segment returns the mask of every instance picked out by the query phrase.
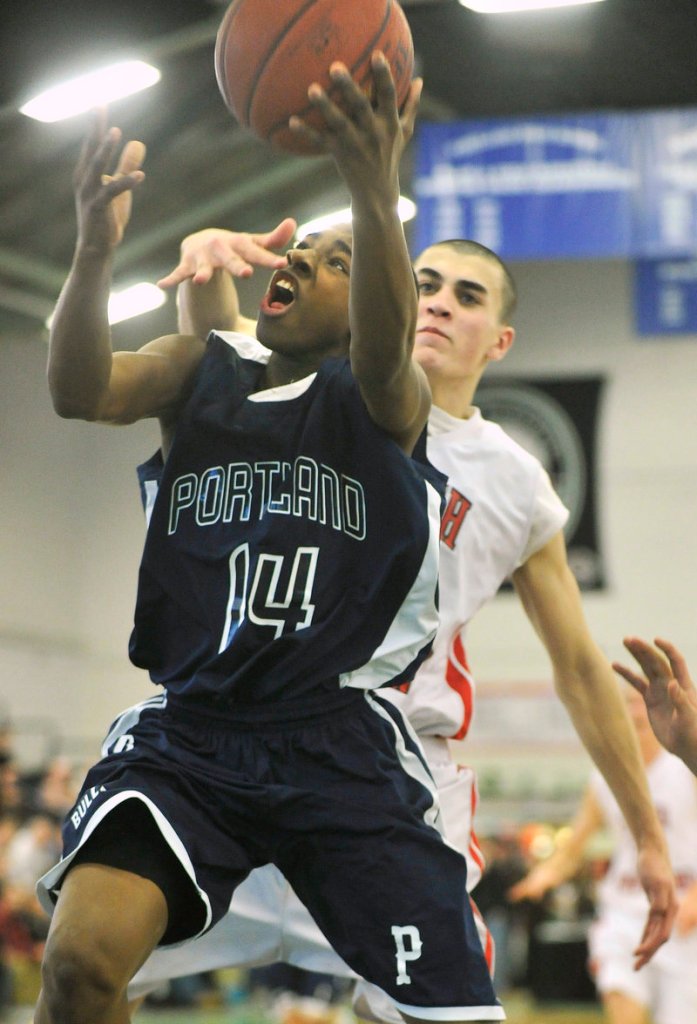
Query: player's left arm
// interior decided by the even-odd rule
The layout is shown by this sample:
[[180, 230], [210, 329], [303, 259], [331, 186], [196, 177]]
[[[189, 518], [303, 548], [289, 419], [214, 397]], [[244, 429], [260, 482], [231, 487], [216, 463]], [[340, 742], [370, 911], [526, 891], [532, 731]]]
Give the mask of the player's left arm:
[[353, 242], [349, 306], [351, 337], [351, 366], [372, 419], [410, 452], [425, 424], [430, 406], [430, 389], [423, 370], [412, 362], [418, 302], [416, 285], [402, 225], [398, 213], [400, 157], [412, 134], [422, 83], [415, 79], [400, 115], [390, 68], [384, 55], [377, 53], [372, 58], [373, 100], [353, 81], [345, 65], [336, 62], [330, 70], [333, 83], [340, 94], [342, 107], [337, 106], [317, 84], [310, 87], [309, 100], [321, 113], [326, 127], [317, 132], [293, 117], [290, 126], [330, 153], [351, 194]]
[[638, 852], [638, 874], [651, 904], [645, 932], [635, 953], [637, 967], [643, 966], [669, 935], [676, 912], [675, 889], [664, 836], [651, 800], [637, 740], [611, 666], [591, 636], [586, 620], [577, 583], [568, 564], [563, 534], [559, 532], [513, 574], [514, 585], [531, 622], [548, 651], [553, 667], [555, 687], [569, 714], [581, 741], [611, 788], [637, 844]]

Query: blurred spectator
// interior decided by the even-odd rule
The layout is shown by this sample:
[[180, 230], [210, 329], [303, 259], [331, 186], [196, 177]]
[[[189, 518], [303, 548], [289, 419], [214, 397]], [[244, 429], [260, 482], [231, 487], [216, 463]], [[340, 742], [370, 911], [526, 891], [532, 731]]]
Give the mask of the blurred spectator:
[[19, 811], [22, 805], [22, 797], [19, 785], [19, 779], [14, 760], [11, 750], [0, 749], [0, 814], [10, 811]]
[[0, 881], [0, 983], [0, 1000], [4, 997], [7, 1005], [11, 1002], [19, 1004], [33, 1004], [38, 996], [40, 985], [40, 971], [42, 955], [48, 928], [48, 920], [38, 904], [33, 892], [29, 892], [23, 887]]
[[73, 805], [79, 790], [70, 761], [65, 756], [57, 756], [50, 760], [38, 782], [33, 797], [33, 804], [38, 812], [46, 812], [61, 822]]
[[33, 894], [36, 881], [60, 859], [61, 851], [61, 841], [59, 821], [55, 815], [35, 814], [19, 827], [8, 843], [6, 850], [5, 866], [6, 878], [11, 885], [21, 887], [27, 892]]
[[497, 991], [503, 993], [512, 987], [524, 971], [525, 957], [525, 941], [521, 944], [516, 942], [517, 932], [525, 933], [526, 929], [522, 927], [523, 916], [508, 898], [508, 890], [526, 874], [528, 869], [521, 849], [515, 836], [501, 835], [482, 840], [482, 848], [486, 863], [483, 875], [472, 894], [491, 934], [495, 945], [494, 982]]

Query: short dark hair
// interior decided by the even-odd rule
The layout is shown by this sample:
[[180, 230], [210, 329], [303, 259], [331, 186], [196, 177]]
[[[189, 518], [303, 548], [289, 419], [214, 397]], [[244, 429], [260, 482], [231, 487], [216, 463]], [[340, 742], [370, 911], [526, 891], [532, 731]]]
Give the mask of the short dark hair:
[[502, 288], [501, 309], [500, 313], [502, 321], [508, 322], [516, 308], [517, 300], [517, 288], [513, 277], [509, 269], [502, 259], [492, 250], [481, 244], [471, 239], [455, 238], [439, 241], [427, 246], [425, 250], [444, 247], [465, 255], [474, 255], [479, 256], [498, 265], [502, 272], [503, 283]]

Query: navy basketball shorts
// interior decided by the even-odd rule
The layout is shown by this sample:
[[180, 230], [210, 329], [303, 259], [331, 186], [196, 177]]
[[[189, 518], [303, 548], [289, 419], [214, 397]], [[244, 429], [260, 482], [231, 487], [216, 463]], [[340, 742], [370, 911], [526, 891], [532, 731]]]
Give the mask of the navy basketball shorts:
[[376, 693], [345, 689], [323, 697], [321, 707], [287, 701], [234, 713], [204, 712], [160, 695], [124, 712], [113, 725], [102, 747], [102, 760], [88, 773], [78, 800], [65, 820], [63, 860], [40, 880], [37, 891], [43, 905], [50, 913], [70, 863], [108, 815], [127, 800], [140, 800], [149, 809], [160, 834], [189, 877], [205, 911], [187, 939], [203, 932], [227, 913], [235, 886], [254, 868], [270, 861], [278, 866], [304, 902], [333, 947], [355, 972], [383, 989], [406, 1014], [431, 1020], [505, 1020], [505, 1015], [494, 994], [466, 890], [466, 859], [441, 837], [436, 790], [415, 735], [396, 707]]

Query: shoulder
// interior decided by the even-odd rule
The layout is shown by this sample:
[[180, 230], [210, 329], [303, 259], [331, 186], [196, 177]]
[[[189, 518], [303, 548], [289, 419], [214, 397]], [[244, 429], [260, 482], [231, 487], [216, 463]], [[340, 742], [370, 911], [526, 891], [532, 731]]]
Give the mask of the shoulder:
[[272, 352], [255, 338], [245, 333], [237, 332], [213, 331], [209, 337], [208, 342], [209, 348], [217, 349], [222, 352], [227, 350], [234, 352], [241, 358], [250, 360], [259, 363], [267, 363]]
[[496, 454], [531, 475], [535, 476], [544, 469], [539, 459], [507, 433], [500, 425], [481, 416], [481, 438], [486, 447], [492, 454]]

